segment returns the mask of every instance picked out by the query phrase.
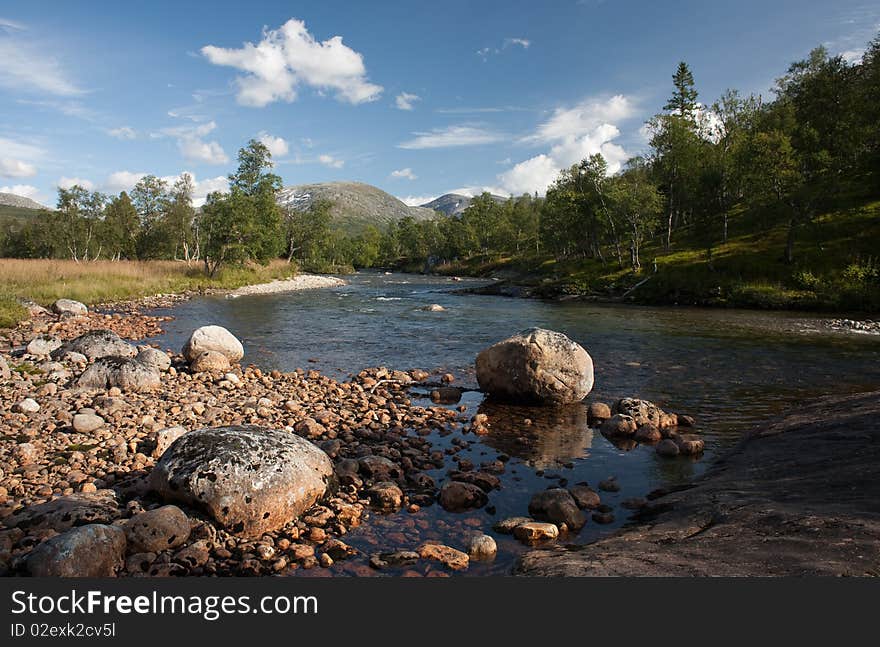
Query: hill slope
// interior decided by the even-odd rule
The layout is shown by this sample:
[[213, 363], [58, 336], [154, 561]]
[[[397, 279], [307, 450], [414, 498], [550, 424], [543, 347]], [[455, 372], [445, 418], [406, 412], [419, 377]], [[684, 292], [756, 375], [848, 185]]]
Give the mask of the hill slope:
[[[472, 203], [472, 198], [464, 195], [453, 193], [448, 193], [420, 206], [422, 207], [440, 212], [448, 216], [456, 216], [461, 214]], [[505, 202], [507, 198], [495, 195], [491, 196], [498, 202]]]
[[29, 220], [38, 216], [46, 210], [44, 206], [31, 199], [9, 193], [0, 193], [0, 231], [10, 228], [14, 230], [22, 226]]
[[12, 207], [35, 210], [45, 209], [45, 206], [29, 198], [10, 193], [4, 193], [0, 192], [0, 207]]
[[390, 223], [410, 216], [418, 220], [426, 220], [436, 216], [432, 210], [420, 207], [409, 207], [393, 196], [372, 185], [356, 182], [328, 182], [324, 183], [297, 185], [283, 188], [278, 197], [278, 201], [282, 208], [290, 208], [303, 211], [309, 208], [316, 200], [329, 200], [332, 204], [331, 213], [335, 225], [347, 233], [355, 235], [371, 224], [382, 229]]

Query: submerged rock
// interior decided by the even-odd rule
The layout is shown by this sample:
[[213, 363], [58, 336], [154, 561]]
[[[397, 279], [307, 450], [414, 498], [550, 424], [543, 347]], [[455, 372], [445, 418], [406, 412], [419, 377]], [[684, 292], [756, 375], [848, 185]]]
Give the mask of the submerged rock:
[[561, 488], [553, 488], [535, 494], [530, 501], [528, 508], [530, 514], [536, 518], [556, 524], [565, 523], [568, 528], [576, 531], [581, 529], [587, 522], [586, 516], [580, 510], [571, 493]]
[[563, 404], [579, 402], [589, 393], [593, 385], [593, 361], [585, 349], [561, 333], [537, 328], [533, 328], [513, 336], [480, 352], [476, 359], [477, 379], [481, 389], [495, 399], [509, 401], [543, 404]]
[[324, 495], [334, 467], [327, 455], [310, 442], [292, 433], [253, 426], [229, 426], [191, 431], [174, 442], [157, 463], [150, 476], [150, 485], [165, 501], [177, 501], [203, 509], [228, 530], [244, 536], [255, 536], [281, 527], [298, 516]]

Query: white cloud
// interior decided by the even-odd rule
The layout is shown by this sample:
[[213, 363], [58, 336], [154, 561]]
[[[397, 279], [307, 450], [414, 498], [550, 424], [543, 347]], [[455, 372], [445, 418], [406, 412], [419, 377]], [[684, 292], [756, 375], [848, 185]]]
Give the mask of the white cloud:
[[185, 160], [192, 162], [198, 162], [215, 165], [228, 163], [229, 158], [219, 143], [215, 141], [208, 142], [195, 138], [185, 138], [178, 141], [178, 147]]
[[414, 180], [418, 177], [412, 172], [411, 168], [407, 167], [402, 169], [392, 171], [390, 175], [393, 178], [404, 178], [410, 180]]
[[523, 38], [507, 38], [504, 42], [504, 47], [508, 47], [514, 45], [520, 46], [525, 49], [528, 49], [531, 43], [530, 40]]
[[849, 64], [859, 64], [862, 60], [866, 50], [863, 48], [858, 48], [854, 49], [850, 49], [843, 51], [839, 54], [843, 60]]
[[19, 159], [30, 161], [38, 160], [44, 157], [46, 153], [45, 149], [34, 144], [2, 137], [0, 137], [0, 151], [10, 158]]
[[263, 130], [259, 136], [259, 141], [265, 145], [273, 157], [276, 158], [285, 156], [289, 151], [289, 144], [285, 139], [271, 135]]
[[524, 160], [498, 176], [503, 189], [513, 195], [537, 192], [542, 195], [558, 175], [559, 171], [597, 153], [601, 153], [607, 162], [610, 174], [617, 172], [629, 156], [625, 150], [613, 141], [620, 136], [620, 129], [614, 124], [632, 118], [636, 111], [633, 102], [623, 95], [616, 95], [609, 98], [589, 98], [570, 108], [556, 108], [548, 120], [539, 125], [535, 133], [523, 139], [524, 143], [552, 145], [548, 151]]
[[498, 142], [503, 138], [501, 134], [489, 131], [479, 127], [464, 125], [455, 125], [440, 129], [435, 129], [429, 132], [415, 132], [416, 137], [398, 145], [399, 148], [416, 150], [425, 149], [455, 147], [478, 145]]
[[213, 121], [201, 124], [171, 127], [165, 128], [151, 134], [154, 139], [168, 136], [176, 138], [179, 150], [185, 159], [190, 162], [197, 162], [209, 164], [226, 164], [230, 159], [219, 143], [215, 141], [205, 141], [203, 138], [215, 130], [218, 125]]
[[414, 196], [398, 197], [405, 204], [409, 206], [420, 206], [428, 203], [440, 196], [437, 195], [424, 195], [420, 196]]
[[205, 203], [207, 195], [213, 192], [224, 192], [228, 191], [228, 180], [226, 176], [218, 176], [213, 178], [209, 178], [201, 181], [195, 181], [195, 188], [193, 198], [193, 204], [197, 207], [201, 206]]
[[46, 203], [38, 188], [31, 185], [24, 185], [20, 184], [18, 185], [0, 187], [0, 193], [11, 193], [16, 195], [34, 200], [42, 204]]
[[332, 156], [328, 154], [322, 154], [318, 156], [318, 161], [322, 164], [329, 167], [338, 169], [343, 167], [345, 162]]
[[419, 95], [403, 92], [396, 97], [395, 102], [396, 106], [399, 110], [410, 111], [414, 109], [414, 102], [422, 100]]
[[69, 178], [63, 176], [58, 180], [57, 185], [58, 188], [69, 189], [74, 186], [77, 185], [89, 191], [93, 190], [95, 186], [93, 182], [89, 180], [76, 177]]
[[27, 31], [24, 26], [9, 20], [0, 19], [0, 75], [0, 86], [17, 91], [34, 91], [62, 96], [72, 96], [84, 93], [67, 75], [58, 61], [45, 53], [45, 47], [34, 43], [32, 38], [24, 38], [18, 33]]
[[130, 191], [139, 180], [148, 174], [144, 172], [132, 172], [125, 170], [115, 172], [109, 175], [101, 187], [111, 193], [118, 193], [122, 191]]
[[248, 106], [262, 107], [275, 101], [293, 102], [296, 98], [298, 86], [302, 84], [319, 89], [335, 91], [337, 99], [354, 104], [372, 101], [378, 98], [384, 88], [368, 81], [362, 55], [345, 45], [341, 35], [319, 42], [309, 33], [303, 20], [291, 19], [277, 29], [271, 30], [264, 28], [261, 41], [255, 45], [247, 41], [240, 49], [218, 47], [209, 45], [202, 48], [201, 53], [213, 64], [233, 67], [245, 73], [236, 78], [238, 103]]
[[113, 137], [124, 140], [131, 140], [137, 137], [135, 130], [130, 127], [126, 126], [116, 128], [107, 130], [107, 134]]
[[9, 158], [0, 158], [0, 176], [21, 178], [22, 177], [31, 177], [37, 174], [37, 168], [32, 164], [17, 159]]

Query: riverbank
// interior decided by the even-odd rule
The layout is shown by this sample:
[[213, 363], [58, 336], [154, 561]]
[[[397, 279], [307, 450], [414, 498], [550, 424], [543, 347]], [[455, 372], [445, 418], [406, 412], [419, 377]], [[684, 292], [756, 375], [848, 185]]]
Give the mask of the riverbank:
[[557, 548], [531, 552], [522, 558], [516, 574], [534, 576], [787, 576], [817, 575], [880, 576], [880, 401], [880, 391], [865, 394], [821, 399], [756, 429], [690, 486], [654, 499], [634, 517], [632, 524], [616, 535], [576, 549]]
[[297, 273], [297, 267], [281, 260], [262, 266], [257, 265], [239, 268], [223, 268], [215, 277], [207, 277], [197, 263], [190, 265], [180, 261], [103, 261], [78, 263], [67, 260], [27, 259], [0, 259], [0, 274], [3, 278], [0, 287], [0, 328], [11, 328], [29, 316], [29, 308], [36, 306], [47, 306], [59, 298], [75, 299], [89, 306], [123, 303], [143, 299], [161, 302], [173, 301], [175, 295], [205, 294], [212, 291], [235, 289], [244, 286], [262, 284], [277, 279], [288, 279]]
[[321, 288], [338, 287], [346, 285], [346, 281], [337, 277], [308, 274], [302, 274], [289, 279], [281, 279], [266, 283], [243, 286], [227, 293], [227, 297], [234, 298], [242, 296], [261, 294], [271, 294]]

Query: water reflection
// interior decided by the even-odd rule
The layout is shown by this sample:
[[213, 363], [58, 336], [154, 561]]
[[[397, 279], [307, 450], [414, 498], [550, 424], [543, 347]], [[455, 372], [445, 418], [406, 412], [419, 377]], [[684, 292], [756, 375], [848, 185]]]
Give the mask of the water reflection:
[[490, 423], [488, 435], [482, 437], [483, 443], [496, 450], [521, 459], [537, 469], [548, 469], [588, 457], [593, 440], [593, 430], [588, 427], [587, 408], [581, 404], [564, 407], [521, 407], [485, 402], [478, 407], [478, 413], [487, 415]]

